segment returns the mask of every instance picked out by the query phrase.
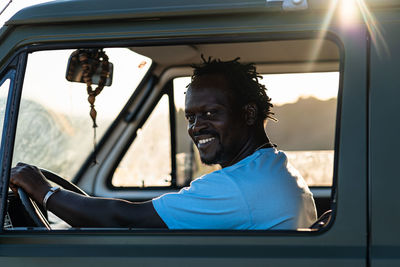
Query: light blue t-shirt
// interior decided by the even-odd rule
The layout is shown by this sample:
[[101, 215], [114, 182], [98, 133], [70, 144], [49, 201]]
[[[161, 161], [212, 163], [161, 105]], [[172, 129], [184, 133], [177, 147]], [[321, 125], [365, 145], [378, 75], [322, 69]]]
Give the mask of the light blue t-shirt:
[[189, 187], [183, 189], [176, 193], [169, 193], [152, 200], [153, 205], [158, 214], [170, 229], [291, 229], [310, 227], [316, 219], [316, 211], [312, 194], [301, 176], [288, 162], [285, 154], [272, 147], [258, 150], [234, 165], [222, 169], [203, 176], [193, 181]]

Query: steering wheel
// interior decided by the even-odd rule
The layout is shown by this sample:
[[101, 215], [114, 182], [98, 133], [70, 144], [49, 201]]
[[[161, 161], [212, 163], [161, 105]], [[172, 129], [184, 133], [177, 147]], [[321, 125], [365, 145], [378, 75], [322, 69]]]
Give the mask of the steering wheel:
[[[36, 225], [36, 226], [46, 228], [47, 230], [51, 230], [50, 224], [46, 218], [41, 211], [37, 203], [27, 196], [26, 192], [22, 188], [18, 188], [18, 193], [21, 201], [25, 209], [29, 215]], [[46, 178], [48, 180], [55, 183], [63, 188], [85, 196], [89, 196], [83, 190], [78, 187], [67, 180], [56, 174], [48, 170], [40, 169], [40, 170]]]

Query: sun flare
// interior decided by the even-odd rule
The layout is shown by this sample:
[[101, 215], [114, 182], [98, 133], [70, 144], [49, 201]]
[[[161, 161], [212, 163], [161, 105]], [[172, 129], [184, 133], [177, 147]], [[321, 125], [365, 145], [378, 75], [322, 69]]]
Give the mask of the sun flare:
[[340, 21], [343, 25], [348, 26], [349, 26], [353, 24], [358, 20], [359, 14], [359, 2], [364, 2], [361, 0], [341, 0], [339, 3], [339, 7]]

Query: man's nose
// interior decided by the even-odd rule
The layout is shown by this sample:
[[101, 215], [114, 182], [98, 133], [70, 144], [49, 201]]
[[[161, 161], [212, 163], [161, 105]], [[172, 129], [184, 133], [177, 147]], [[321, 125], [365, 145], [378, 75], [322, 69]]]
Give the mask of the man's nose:
[[202, 117], [201, 116], [197, 116], [196, 115], [195, 120], [192, 124], [190, 128], [191, 128], [192, 132], [195, 133], [200, 131], [205, 128], [206, 128], [206, 124]]

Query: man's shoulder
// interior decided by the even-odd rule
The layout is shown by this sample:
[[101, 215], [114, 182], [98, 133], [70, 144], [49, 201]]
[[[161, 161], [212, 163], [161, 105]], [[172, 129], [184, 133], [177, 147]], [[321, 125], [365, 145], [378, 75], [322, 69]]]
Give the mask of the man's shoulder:
[[231, 173], [239, 172], [243, 171], [247, 172], [252, 171], [256, 171], [261, 168], [264, 168], [273, 163], [274, 166], [278, 160], [283, 164], [285, 164], [287, 160], [286, 155], [282, 152], [274, 148], [266, 148], [262, 149], [256, 151], [252, 154], [235, 164], [231, 166], [222, 169], [225, 175], [229, 175]]
[[206, 188], [219, 189], [217, 190], [224, 188], [230, 188], [237, 187], [233, 185], [236, 184], [233, 178], [234, 177], [233, 173], [225, 171], [224, 169], [221, 169], [204, 175], [192, 181], [190, 185], [190, 189], [193, 190], [205, 190]]
[[192, 181], [191, 185], [198, 183], [207, 183], [216, 182], [220, 182], [224, 180], [223, 178], [228, 178], [229, 176], [229, 174], [223, 169], [219, 169], [221, 170], [216, 170], [212, 172], [201, 176]]

